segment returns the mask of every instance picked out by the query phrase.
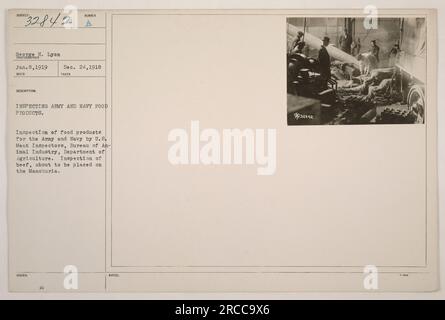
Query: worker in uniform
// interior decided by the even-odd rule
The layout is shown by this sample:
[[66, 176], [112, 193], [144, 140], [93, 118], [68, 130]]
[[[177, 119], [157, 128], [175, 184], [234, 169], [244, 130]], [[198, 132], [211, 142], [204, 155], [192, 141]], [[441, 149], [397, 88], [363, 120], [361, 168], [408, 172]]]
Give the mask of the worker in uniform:
[[400, 52], [400, 47], [397, 41], [392, 48], [389, 53], [389, 67], [393, 67], [399, 62]]
[[304, 34], [302, 31], [298, 31], [296, 38], [293, 41], [290, 48], [289, 53], [294, 53], [295, 49], [301, 47], [301, 45]]
[[358, 56], [356, 55], [360, 54], [361, 47], [360, 38], [358, 37], [355, 41], [354, 39], [351, 45], [351, 54], [354, 56]]
[[330, 41], [329, 37], [325, 36], [322, 41], [323, 41], [323, 43], [319, 51], [318, 56], [320, 71], [321, 79], [322, 77], [324, 87], [327, 88], [327, 83], [331, 76], [331, 65], [330, 56], [327, 50], [327, 46], [328, 46]]
[[344, 32], [341, 36], [339, 40], [340, 47], [342, 51], [348, 54], [351, 54], [352, 37], [346, 28], [344, 28]]
[[376, 40], [372, 40], [371, 43], [371, 53], [376, 59], [378, 64], [380, 62], [379, 57], [380, 48], [379, 47], [376, 43]]

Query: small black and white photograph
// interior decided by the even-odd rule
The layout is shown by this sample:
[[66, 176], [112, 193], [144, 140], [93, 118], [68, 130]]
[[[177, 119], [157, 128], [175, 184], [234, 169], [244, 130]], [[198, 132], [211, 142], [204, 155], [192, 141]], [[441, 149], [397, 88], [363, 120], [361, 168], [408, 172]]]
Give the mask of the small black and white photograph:
[[400, 18], [360, 17], [287, 17], [287, 125], [343, 125], [378, 124], [421, 124], [425, 123], [427, 63], [426, 41], [426, 18], [412, 16]]

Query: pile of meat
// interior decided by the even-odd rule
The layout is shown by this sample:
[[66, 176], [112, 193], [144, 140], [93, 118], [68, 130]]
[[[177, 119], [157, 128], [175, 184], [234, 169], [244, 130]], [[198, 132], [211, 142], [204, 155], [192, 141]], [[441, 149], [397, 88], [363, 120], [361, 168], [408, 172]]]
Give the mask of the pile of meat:
[[337, 95], [339, 100], [342, 105], [342, 112], [332, 121], [335, 123], [365, 123], [376, 117], [376, 107], [391, 105], [402, 101], [402, 95], [400, 91], [400, 78], [395, 68], [388, 68], [374, 69], [367, 75], [361, 75], [359, 69], [352, 65], [341, 63], [334, 63], [331, 69], [332, 76], [337, 79]]

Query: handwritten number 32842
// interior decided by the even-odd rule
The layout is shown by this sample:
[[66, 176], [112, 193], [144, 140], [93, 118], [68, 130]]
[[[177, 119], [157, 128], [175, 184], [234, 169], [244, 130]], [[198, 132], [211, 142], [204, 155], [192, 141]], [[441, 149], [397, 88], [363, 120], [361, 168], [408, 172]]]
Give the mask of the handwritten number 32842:
[[[59, 20], [61, 16], [60, 12], [57, 16], [53, 16], [51, 17], [47, 14], [44, 16], [28, 16], [26, 20], [25, 27], [34, 26], [34, 25], [38, 25], [41, 27], [50, 26], [48, 27], [53, 27]], [[72, 24], [72, 18], [69, 16], [63, 16], [63, 18], [61, 18], [61, 22], [60, 22], [62, 26]]]

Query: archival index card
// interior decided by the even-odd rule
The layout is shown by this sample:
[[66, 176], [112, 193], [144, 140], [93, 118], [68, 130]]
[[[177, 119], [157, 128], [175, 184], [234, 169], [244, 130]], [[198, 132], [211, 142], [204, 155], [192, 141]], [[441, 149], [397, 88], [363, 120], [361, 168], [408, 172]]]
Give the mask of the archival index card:
[[436, 15], [434, 10], [381, 10], [371, 17], [361, 10], [81, 10], [66, 8], [62, 10], [17, 9], [8, 11], [8, 176], [9, 270], [11, 291], [74, 292], [78, 291], [227, 292], [360, 291], [433, 291], [438, 287], [436, 143]]

